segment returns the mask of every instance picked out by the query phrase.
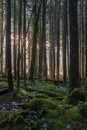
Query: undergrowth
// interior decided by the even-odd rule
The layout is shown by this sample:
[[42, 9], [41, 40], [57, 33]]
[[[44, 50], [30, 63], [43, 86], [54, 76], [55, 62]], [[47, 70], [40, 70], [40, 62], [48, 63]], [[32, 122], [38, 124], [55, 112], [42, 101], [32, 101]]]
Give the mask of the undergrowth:
[[[15, 111], [11, 111], [3, 110], [5, 111], [0, 111], [0, 129], [3, 130], [8, 130], [12, 128], [12, 130], [82, 130], [82, 128], [87, 128], [87, 124], [86, 120], [87, 116], [87, 102], [85, 97], [84, 96], [84, 92], [80, 90], [75, 90], [70, 94], [72, 95], [68, 95], [68, 86], [67, 89], [63, 88], [64, 84], [60, 86], [57, 86], [51, 83], [38, 81], [34, 80], [36, 81], [27, 83], [28, 85], [26, 88], [21, 84], [19, 92], [16, 94], [16, 98], [17, 100], [20, 98], [22, 102], [21, 101], [19, 105], [21, 109]], [[15, 90], [17, 89], [16, 87]], [[84, 101], [83, 99], [84, 97]]]

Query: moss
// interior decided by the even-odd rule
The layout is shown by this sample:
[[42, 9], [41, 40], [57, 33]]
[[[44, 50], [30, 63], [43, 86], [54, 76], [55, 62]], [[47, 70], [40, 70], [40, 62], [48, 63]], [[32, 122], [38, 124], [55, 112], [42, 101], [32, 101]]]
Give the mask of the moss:
[[72, 106], [71, 108], [66, 111], [65, 116], [66, 124], [70, 124], [71, 128], [74, 130], [75, 129], [79, 129], [80, 125], [81, 125], [82, 117], [80, 113], [79, 112], [79, 108], [76, 106]]
[[75, 106], [71, 107], [71, 108], [67, 110], [66, 115], [68, 119], [75, 121], [79, 121], [81, 118], [81, 116], [79, 112], [79, 108], [76, 106]]
[[49, 91], [53, 91], [51, 92], [55, 91], [53, 92], [59, 92], [59, 89], [56, 85], [52, 84], [46, 84], [45, 89]]
[[7, 125], [5, 124], [8, 124], [8, 120], [6, 119], [2, 119], [4, 120], [0, 121], [0, 128], [2, 128]]
[[70, 103], [75, 104], [77, 104], [79, 100], [80, 101], [85, 101], [86, 96], [84, 91], [79, 88], [76, 88], [70, 93], [69, 98]]
[[64, 97], [60, 96], [56, 97], [52, 97], [52, 99], [59, 101], [63, 100]]
[[9, 130], [9, 127], [4, 127], [6, 128], [2, 128], [2, 130]]
[[29, 104], [30, 104], [30, 109], [33, 110], [37, 110], [43, 108], [55, 109], [57, 106], [53, 101], [47, 99], [41, 98], [34, 98], [36, 99], [32, 99]]
[[63, 109], [62, 105], [60, 105], [55, 101], [48, 99], [38, 98], [36, 98], [30, 101], [30, 108], [33, 112], [33, 109], [35, 111], [39, 111], [37, 110], [42, 109], [46, 110], [44, 115], [44, 113], [42, 113], [41, 117], [44, 117], [47, 123], [49, 130], [51, 129], [52, 130], [61, 130], [59, 129], [64, 128], [64, 125], [62, 123], [62, 119], [60, 122], [60, 119], [64, 111], [64, 107]]
[[41, 87], [41, 82], [37, 80], [34, 80], [35, 85], [39, 87]]
[[69, 103], [69, 99], [68, 96], [65, 96], [61, 101], [60, 103], [64, 105], [68, 104]]
[[14, 124], [18, 125], [23, 123], [24, 121], [24, 120], [22, 115], [18, 115], [14, 120]]
[[7, 82], [2, 82], [4, 81], [0, 82], [0, 89], [8, 88], [6, 87], [8, 86]]
[[49, 97], [44, 94], [36, 94], [35, 97], [38, 98], [47, 98]]
[[29, 110], [27, 109], [25, 110], [20, 111], [16, 114], [18, 115], [22, 115], [25, 119], [29, 113]]
[[62, 105], [58, 104], [57, 103], [57, 107], [54, 109], [48, 109], [47, 111], [47, 115], [46, 113], [45, 118], [47, 122], [49, 130], [51, 129], [52, 130], [62, 130], [60, 129], [66, 130], [65, 123], [63, 120], [63, 115], [64, 117], [63, 113], [64, 115], [64, 109]]
[[87, 117], [87, 102], [85, 102], [81, 105], [80, 109], [80, 113], [85, 117]]
[[66, 92], [57, 86], [51, 83], [44, 82], [40, 82], [36, 80], [35, 83], [36, 87], [28, 88], [29, 91], [33, 91], [41, 93], [47, 95], [51, 97], [51, 96], [54, 97], [61, 96], [62, 95], [66, 95]]
[[47, 118], [57, 118], [61, 115], [63, 114], [63, 107], [60, 105], [59, 105], [55, 108], [57, 109], [48, 109], [47, 112], [47, 116], [46, 114]]
[[[54, 118], [48, 119], [47, 120], [49, 130], [67, 130], [65, 122], [63, 122], [63, 119], [62, 121], [59, 117], [55, 119]], [[68, 129], [71, 130], [73, 129]]]
[[22, 103], [19, 105], [22, 109], [27, 110], [25, 109], [29, 109], [29, 103], [28, 102], [26, 103]]
[[24, 130], [24, 125], [18, 125], [14, 126], [11, 126], [13, 127], [9, 126], [2, 128], [2, 130]]

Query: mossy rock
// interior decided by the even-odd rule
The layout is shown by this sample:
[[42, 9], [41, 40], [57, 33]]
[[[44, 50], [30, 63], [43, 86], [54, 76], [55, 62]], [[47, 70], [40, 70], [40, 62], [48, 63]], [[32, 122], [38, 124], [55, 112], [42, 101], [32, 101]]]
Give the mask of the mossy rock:
[[69, 95], [69, 99], [70, 103], [75, 104], [79, 102], [80, 101], [85, 101], [86, 96], [84, 91], [79, 88], [75, 88]]
[[36, 99], [32, 99], [29, 104], [30, 106], [31, 111], [32, 110], [36, 110], [44, 108], [53, 109], [54, 109], [58, 106], [50, 100], [49, 99], [39, 98], [34, 98]]
[[83, 103], [80, 109], [80, 113], [85, 117], [87, 117], [87, 101]]

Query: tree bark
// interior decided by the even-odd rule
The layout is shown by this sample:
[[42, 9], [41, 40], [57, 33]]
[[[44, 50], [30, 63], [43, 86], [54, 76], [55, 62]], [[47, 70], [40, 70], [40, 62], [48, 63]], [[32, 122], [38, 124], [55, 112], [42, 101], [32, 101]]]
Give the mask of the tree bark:
[[78, 30], [77, 15], [77, 0], [69, 0], [69, 15], [70, 29], [70, 89], [72, 90], [77, 87], [80, 87], [79, 72], [79, 56], [78, 53], [79, 55], [78, 47], [79, 49], [78, 36]]
[[7, 0], [6, 3], [6, 69], [8, 82], [9, 92], [13, 91], [14, 90], [13, 86], [12, 73], [11, 59], [11, 1]]

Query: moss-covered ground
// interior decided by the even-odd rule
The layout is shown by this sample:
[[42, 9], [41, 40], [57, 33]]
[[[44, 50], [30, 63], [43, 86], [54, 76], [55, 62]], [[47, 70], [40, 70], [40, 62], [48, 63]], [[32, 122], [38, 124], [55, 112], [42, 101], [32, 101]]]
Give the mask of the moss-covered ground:
[[[67, 83], [66, 88], [62, 83], [58, 85], [54, 85], [54, 83], [45, 81], [39, 81], [29, 82], [27, 80], [27, 87], [24, 87], [22, 81], [20, 87], [19, 91], [18, 93], [16, 85], [14, 94], [10, 93], [0, 96], [0, 130], [86, 130], [87, 128], [87, 97], [85, 92], [81, 89], [75, 89], [72, 93], [68, 94], [69, 86]], [[0, 91], [6, 88], [7, 84], [4, 80], [3, 82], [0, 82]], [[14, 85], [16, 84], [14, 81]]]

